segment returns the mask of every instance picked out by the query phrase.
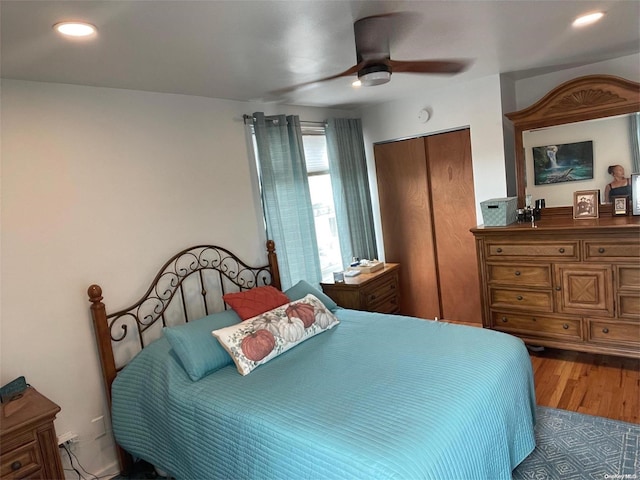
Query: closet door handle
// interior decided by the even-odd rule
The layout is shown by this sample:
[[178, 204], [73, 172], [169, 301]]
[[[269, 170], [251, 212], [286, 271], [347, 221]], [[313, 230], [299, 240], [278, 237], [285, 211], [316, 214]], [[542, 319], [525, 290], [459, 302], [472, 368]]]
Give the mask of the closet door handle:
[[556, 286], [555, 289], [557, 291], [561, 291], [561, 287], [560, 286]]

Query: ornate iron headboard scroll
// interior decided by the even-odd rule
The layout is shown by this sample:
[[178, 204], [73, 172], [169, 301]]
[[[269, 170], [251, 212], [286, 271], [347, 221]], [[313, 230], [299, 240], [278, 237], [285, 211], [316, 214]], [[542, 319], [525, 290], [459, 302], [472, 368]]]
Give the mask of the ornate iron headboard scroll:
[[[218, 312], [226, 307], [221, 299], [222, 295], [231, 291], [243, 291], [259, 286], [270, 285], [281, 288], [274, 242], [269, 239], [267, 243], [268, 265], [256, 267], [249, 266], [225, 248], [209, 245], [200, 245], [183, 250], [172, 257], [164, 264], [141, 299], [129, 307], [108, 315], [103, 301], [101, 286], [93, 284], [88, 289], [92, 318], [99, 351], [108, 402], [111, 407], [111, 385], [118, 371], [124, 367], [126, 362], [117, 365], [113, 346], [131, 340], [132, 330], [136, 332], [135, 344], [138, 351], [157, 337], [148, 337], [144, 334], [153, 328], [157, 334], [161, 327], [168, 325], [167, 316], [178, 317], [187, 322], [211, 313], [211, 308]], [[119, 449], [118, 454], [122, 470], [129, 466], [130, 459], [127, 454]], [[206, 271], [214, 275], [210, 278], [205, 276]], [[213, 293], [219, 294], [212, 299]], [[185, 288], [189, 281], [189, 289]]]

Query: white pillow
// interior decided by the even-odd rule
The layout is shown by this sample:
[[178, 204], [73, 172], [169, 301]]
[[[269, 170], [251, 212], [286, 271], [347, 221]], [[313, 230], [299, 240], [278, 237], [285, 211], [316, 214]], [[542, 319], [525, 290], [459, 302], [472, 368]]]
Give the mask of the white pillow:
[[339, 323], [338, 319], [313, 294], [308, 294], [303, 298], [281, 306], [235, 325], [211, 331], [234, 361], [240, 374], [246, 375], [258, 366], [267, 362], [307, 339], [333, 327]]

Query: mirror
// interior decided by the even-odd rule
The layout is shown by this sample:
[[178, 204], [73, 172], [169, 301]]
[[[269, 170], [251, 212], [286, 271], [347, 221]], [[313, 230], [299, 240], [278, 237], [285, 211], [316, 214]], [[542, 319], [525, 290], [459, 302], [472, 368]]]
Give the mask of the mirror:
[[[551, 91], [540, 100], [528, 108], [505, 115], [513, 122], [515, 138], [516, 176], [519, 209], [525, 206], [525, 193], [531, 193], [533, 198], [550, 198], [545, 214], [571, 215], [572, 196], [572, 192], [578, 190], [603, 189], [611, 180], [606, 168], [611, 164], [623, 164], [622, 160], [613, 160], [613, 154], [604, 155], [601, 148], [594, 147], [595, 140], [591, 146], [593, 154], [593, 179], [589, 183], [572, 181], [536, 186], [534, 181], [533, 148], [560, 144], [564, 145], [578, 143], [609, 135], [624, 135], [624, 133], [614, 133], [613, 129], [622, 128], [629, 137], [624, 125], [628, 120], [626, 115], [640, 111], [640, 84], [618, 77], [607, 75], [590, 75], [565, 82]], [[554, 173], [561, 175], [570, 175], [574, 172], [579, 179], [579, 169], [567, 172], [568, 168]], [[632, 174], [630, 165], [624, 169], [627, 175]], [[547, 180], [541, 176], [537, 179], [542, 183]], [[542, 194], [540, 188], [546, 188]]]

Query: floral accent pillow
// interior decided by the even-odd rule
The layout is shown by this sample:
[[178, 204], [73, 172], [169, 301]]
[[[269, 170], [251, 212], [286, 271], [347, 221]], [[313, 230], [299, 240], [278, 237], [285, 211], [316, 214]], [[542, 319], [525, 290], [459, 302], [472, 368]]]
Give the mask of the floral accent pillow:
[[212, 331], [212, 333], [233, 359], [240, 374], [246, 375], [258, 366], [265, 363], [290, 349], [305, 340], [337, 325], [340, 321], [314, 295], [308, 294], [304, 298], [281, 306], [238, 324]]

